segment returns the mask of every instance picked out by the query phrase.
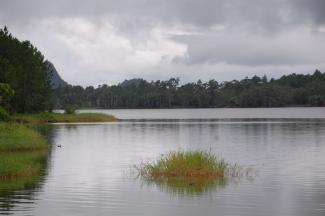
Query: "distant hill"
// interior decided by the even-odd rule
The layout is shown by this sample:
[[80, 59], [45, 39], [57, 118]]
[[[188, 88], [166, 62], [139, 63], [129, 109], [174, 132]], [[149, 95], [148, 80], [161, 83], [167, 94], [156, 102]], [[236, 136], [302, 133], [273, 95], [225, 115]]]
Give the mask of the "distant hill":
[[143, 79], [139, 78], [134, 78], [136, 79], [125, 80], [121, 83], [119, 85], [123, 87], [125, 87], [133, 85], [137, 87], [142, 83], [144, 82], [147, 83], [147, 81]]
[[68, 85], [68, 83], [61, 78], [61, 77], [54, 66], [50, 61], [46, 61], [45, 63], [47, 66], [49, 72], [52, 76], [51, 81], [52, 87], [55, 88], [60, 87], [58, 86], [64, 87]]

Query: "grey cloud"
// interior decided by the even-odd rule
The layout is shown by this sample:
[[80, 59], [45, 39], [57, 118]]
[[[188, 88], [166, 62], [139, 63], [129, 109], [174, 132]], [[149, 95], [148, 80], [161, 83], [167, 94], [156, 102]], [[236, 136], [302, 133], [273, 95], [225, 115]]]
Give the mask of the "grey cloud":
[[[241, 33], [240, 31], [234, 32], [211, 33], [202, 35], [187, 35], [173, 37], [177, 41], [186, 44], [188, 48], [188, 55], [183, 61], [184, 63], [191, 64], [197, 64], [210, 63], [208, 64], [222, 63], [238, 65], [256, 66], [271, 65], [286, 65], [321, 64], [325, 62], [325, 53], [324, 34], [314, 35], [304, 29], [301, 29], [287, 33], [283, 33], [276, 36], [269, 36], [259, 35], [252, 33]], [[178, 57], [175, 62], [181, 62]]]
[[106, 14], [131, 17], [132, 19], [141, 17], [146, 18], [147, 21], [152, 20], [163, 23], [178, 22], [191, 25], [202, 26], [212, 26], [217, 24], [238, 25], [254, 25], [260, 28], [264, 28], [274, 30], [293, 25], [304, 24], [308, 21], [316, 25], [323, 24], [325, 20], [325, 13], [324, 15], [325, 3], [323, 0], [253, 0], [246, 1], [238, 0], [150, 0], [121, 0], [117, 1], [109, 0], [85, 0], [81, 1], [77, 0], [58, 0], [54, 1], [34, 0], [25, 1], [19, 0], [2, 0], [0, 4], [1, 7], [0, 12], [8, 21], [15, 20], [53, 16], [96, 16]]

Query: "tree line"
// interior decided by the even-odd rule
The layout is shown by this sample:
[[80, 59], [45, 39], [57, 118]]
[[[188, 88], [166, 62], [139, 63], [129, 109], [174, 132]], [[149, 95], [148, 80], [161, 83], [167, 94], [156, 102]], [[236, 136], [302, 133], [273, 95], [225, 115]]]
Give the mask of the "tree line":
[[116, 108], [201, 108], [224, 107], [273, 107], [296, 106], [325, 106], [325, 74], [317, 70], [312, 74], [297, 74], [285, 75], [278, 79], [272, 79], [268, 80], [267, 76], [262, 77], [256, 76], [249, 78], [218, 83], [215, 79], [207, 82], [198, 81], [181, 85], [179, 78], [174, 78], [164, 81], [153, 81], [149, 82], [142, 79], [127, 80], [117, 85], [108, 86], [104, 84], [97, 87], [90, 86], [86, 87], [69, 85], [64, 87], [59, 87], [54, 90], [53, 102], [57, 108], [61, 108], [67, 105], [76, 105], [80, 107], [113, 109]]

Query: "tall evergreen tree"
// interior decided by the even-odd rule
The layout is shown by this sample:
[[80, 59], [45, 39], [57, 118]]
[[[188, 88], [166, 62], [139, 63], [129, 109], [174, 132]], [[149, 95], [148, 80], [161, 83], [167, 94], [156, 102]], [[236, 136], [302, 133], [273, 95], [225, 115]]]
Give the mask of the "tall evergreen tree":
[[44, 62], [44, 56], [28, 41], [20, 41], [11, 35], [6, 26], [2, 29], [0, 29], [0, 82], [9, 84], [14, 90], [15, 94], [11, 101], [11, 109], [15, 112], [36, 112], [50, 109], [50, 101], [49, 101], [51, 92], [50, 75], [47, 71], [46, 65]]

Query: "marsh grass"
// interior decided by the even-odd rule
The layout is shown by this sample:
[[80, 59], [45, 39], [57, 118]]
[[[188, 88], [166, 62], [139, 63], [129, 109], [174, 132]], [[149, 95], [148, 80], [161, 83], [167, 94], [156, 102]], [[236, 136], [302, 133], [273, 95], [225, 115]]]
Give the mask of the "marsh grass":
[[151, 163], [142, 164], [139, 170], [141, 175], [147, 178], [152, 179], [156, 179], [170, 177], [199, 178], [222, 178], [225, 176], [225, 172], [228, 165], [223, 159], [218, 159], [216, 156], [209, 152], [197, 151], [192, 152], [178, 151], [174, 151], [162, 156], [157, 161], [151, 164]]
[[118, 120], [118, 119], [113, 116], [105, 114], [95, 113], [89, 113], [71, 114], [53, 113], [48, 112], [48, 113], [25, 114], [17, 114], [12, 117], [12, 120], [16, 122], [22, 123], [35, 124], [58, 123], [73, 123], [92, 122], [114, 122]]
[[47, 156], [47, 152], [43, 151], [42, 152], [38, 151], [34, 151], [30, 152], [24, 152], [4, 153], [0, 153], [0, 194], [5, 191], [12, 190], [16, 190], [25, 189], [37, 185], [39, 181], [41, 174], [44, 170], [44, 165], [46, 164]]
[[3, 152], [29, 151], [32, 150], [46, 150], [48, 146], [46, 140], [42, 135], [28, 127], [20, 124], [10, 123], [1, 123], [0, 121], [0, 153]]
[[141, 182], [150, 185], [155, 185], [165, 191], [175, 194], [191, 195], [192, 194], [201, 194], [217, 188], [222, 188], [226, 186], [231, 179], [238, 179], [247, 175], [249, 170], [236, 164], [232, 165], [220, 158], [210, 152], [198, 151], [189, 152], [183, 151], [172, 151], [165, 155], [162, 155], [159, 159], [152, 163], [148, 162], [135, 167]]
[[190, 152], [180, 151], [172, 151], [165, 155], [163, 155], [156, 161], [152, 163], [143, 163], [137, 168], [139, 176], [143, 182], [150, 185], [153, 184], [157, 186], [163, 190], [167, 190], [169, 192], [179, 194], [198, 194], [206, 192], [214, 188], [226, 186], [227, 181], [226, 172], [229, 165], [222, 159], [209, 152], [197, 151]]
[[35, 182], [39, 175], [47, 158], [48, 152], [48, 145], [46, 139], [41, 134], [24, 125], [13, 123], [8, 123], [0, 122], [0, 189], [21, 189]]
[[47, 156], [47, 152], [41, 151], [33, 151], [31, 152], [24, 152], [0, 153], [0, 181], [17, 179], [21, 177], [31, 177], [37, 175], [41, 170], [46, 160]]

